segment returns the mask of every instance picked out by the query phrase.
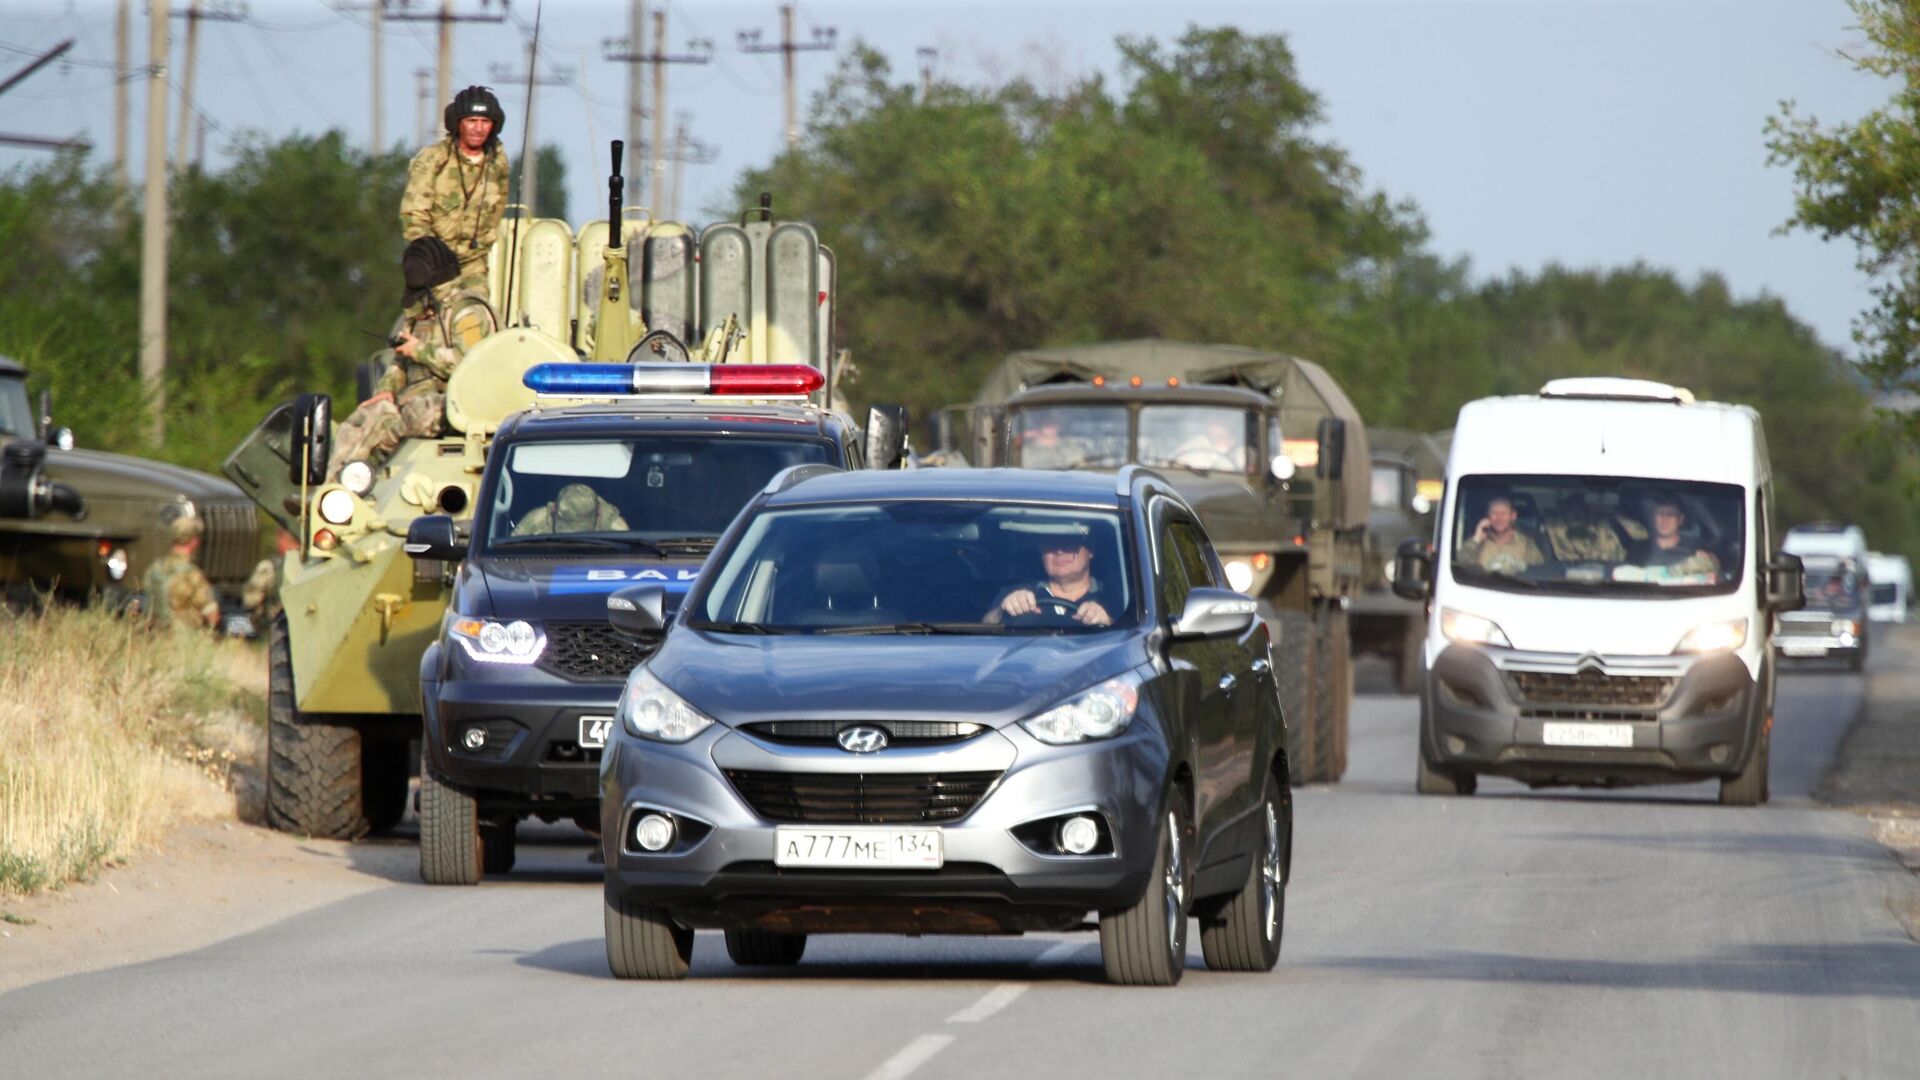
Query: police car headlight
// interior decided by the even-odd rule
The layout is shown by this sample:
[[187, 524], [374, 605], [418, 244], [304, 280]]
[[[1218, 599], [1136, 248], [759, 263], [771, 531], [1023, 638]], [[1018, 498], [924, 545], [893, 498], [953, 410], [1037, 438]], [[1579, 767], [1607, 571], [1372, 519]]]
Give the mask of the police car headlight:
[[1675, 654], [1696, 654], [1731, 651], [1744, 645], [1747, 635], [1747, 621], [1745, 617], [1702, 625], [1689, 632], [1675, 649]]
[[365, 496], [371, 489], [374, 479], [372, 467], [366, 461], [356, 460], [344, 465], [339, 474], [339, 482], [356, 495]]
[[457, 618], [449, 626], [450, 635], [460, 643], [468, 656], [480, 662], [526, 665], [535, 662], [543, 651], [546, 640], [542, 631], [533, 624], [520, 619], [505, 623], [489, 619]]
[[318, 513], [323, 520], [334, 525], [345, 525], [352, 520], [357, 499], [352, 493], [342, 488], [333, 488], [322, 494], [318, 502]]
[[1450, 609], [1442, 609], [1441, 627], [1443, 635], [1450, 641], [1460, 644], [1480, 645], [1511, 648], [1511, 642], [1500, 627], [1492, 621], [1482, 617]]
[[642, 667], [633, 671], [623, 692], [617, 712], [627, 731], [641, 738], [672, 743], [686, 742], [713, 725], [714, 721], [691, 706]]
[[1022, 726], [1041, 741], [1053, 745], [1064, 745], [1116, 736], [1128, 727], [1138, 708], [1139, 676], [1130, 673], [1083, 692], [1036, 716], [1022, 721]]

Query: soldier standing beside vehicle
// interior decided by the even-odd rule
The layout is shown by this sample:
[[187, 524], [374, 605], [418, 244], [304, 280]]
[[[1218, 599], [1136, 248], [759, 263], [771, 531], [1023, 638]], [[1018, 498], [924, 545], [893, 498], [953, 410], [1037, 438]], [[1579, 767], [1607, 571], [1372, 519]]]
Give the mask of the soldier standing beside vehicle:
[[435, 298], [445, 307], [460, 293], [488, 299], [488, 259], [503, 217], [509, 190], [509, 165], [499, 137], [506, 117], [495, 95], [485, 86], [470, 86], [458, 92], [443, 112], [447, 137], [420, 150], [411, 161], [399, 212], [405, 239], [410, 242], [429, 236], [438, 237], [457, 255], [460, 267], [457, 279], [435, 290]]
[[159, 626], [175, 625], [210, 628], [218, 624], [220, 613], [218, 602], [209, 582], [194, 561], [203, 531], [202, 521], [189, 509], [185, 509], [168, 524], [171, 546], [169, 554], [149, 567], [144, 583], [147, 610], [151, 619]]

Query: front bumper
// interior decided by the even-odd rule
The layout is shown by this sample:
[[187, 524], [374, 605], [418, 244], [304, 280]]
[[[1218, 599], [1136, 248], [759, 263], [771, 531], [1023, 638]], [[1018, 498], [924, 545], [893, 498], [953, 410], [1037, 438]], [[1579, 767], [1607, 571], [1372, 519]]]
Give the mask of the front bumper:
[[[986, 732], [960, 743], [856, 755], [831, 748], [785, 746], [717, 726], [683, 746], [644, 742], [620, 733], [603, 764], [602, 827], [608, 900], [667, 908], [685, 926], [746, 927], [801, 932], [1004, 933], [1079, 927], [1089, 910], [1128, 907], [1143, 894], [1150, 873], [1170, 764], [1157, 726], [1143, 715], [1118, 739], [1066, 747], [1047, 747], [1017, 728]], [[796, 869], [775, 866], [775, 831], [782, 824], [814, 824], [763, 817], [727, 776], [728, 770], [869, 776], [1000, 772], [982, 799], [955, 820], [898, 822], [899, 827], [940, 827], [945, 863], [939, 870]], [[1110, 842], [1105, 853], [1073, 856], [1048, 851], [1028, 825], [1080, 811], [1100, 816]], [[664, 811], [678, 823], [675, 844], [660, 854], [642, 853], [632, 842], [632, 822], [645, 810]]]
[[[599, 797], [600, 750], [581, 747], [582, 718], [603, 717], [610, 732], [623, 681], [571, 681], [532, 666], [494, 665], [457, 661], [446, 681], [422, 681], [423, 719], [429, 765], [440, 778], [460, 788], [501, 796], [517, 796], [591, 806]], [[488, 737], [478, 749], [469, 749], [464, 738], [469, 729], [480, 729]]]
[[[1421, 750], [1429, 762], [1454, 771], [1508, 776], [1535, 785], [1607, 786], [1696, 780], [1738, 774], [1768, 721], [1766, 694], [1736, 654], [1607, 660], [1449, 645], [1437, 656], [1422, 691]], [[1613, 747], [1547, 745], [1546, 726], [1550, 723], [1625, 725], [1631, 732], [1631, 746]]]

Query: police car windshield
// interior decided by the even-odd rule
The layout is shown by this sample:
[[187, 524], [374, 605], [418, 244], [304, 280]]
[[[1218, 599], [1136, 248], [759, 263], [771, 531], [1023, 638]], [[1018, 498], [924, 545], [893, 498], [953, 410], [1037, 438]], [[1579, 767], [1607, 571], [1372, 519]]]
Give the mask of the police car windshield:
[[616, 546], [652, 554], [703, 554], [751, 497], [777, 472], [795, 464], [838, 463], [832, 442], [816, 438], [775, 438], [736, 433], [644, 435], [621, 439], [522, 442], [509, 445], [487, 501], [486, 550], [504, 554], [591, 555]]
[[1614, 477], [1479, 475], [1461, 479], [1451, 527], [1451, 569], [1456, 581], [1476, 586], [1556, 593], [1677, 596], [1730, 592], [1741, 582], [1745, 562], [1744, 498], [1738, 485]]
[[[746, 526], [737, 543], [710, 568], [691, 609], [693, 627], [721, 631], [748, 624], [788, 633], [1013, 634], [1028, 633], [1086, 633], [1137, 624], [1138, 614], [1127, 534], [1116, 512], [1067, 507], [930, 500], [804, 506], [758, 513]], [[1002, 602], [1019, 589], [1031, 592], [1036, 602], [1015, 617], [1002, 613]], [[1104, 623], [1087, 608], [1091, 602], [1105, 619]]]

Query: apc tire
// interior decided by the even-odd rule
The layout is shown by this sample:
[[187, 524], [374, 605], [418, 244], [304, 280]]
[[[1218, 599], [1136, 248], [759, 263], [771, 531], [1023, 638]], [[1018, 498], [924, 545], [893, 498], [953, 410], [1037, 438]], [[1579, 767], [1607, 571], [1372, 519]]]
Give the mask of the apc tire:
[[795, 965], [802, 959], [808, 940], [807, 935], [778, 933], [751, 928], [727, 929], [724, 933], [727, 951], [733, 963], [740, 966], [777, 967]]
[[1739, 774], [1723, 778], [1720, 783], [1719, 804], [1731, 806], [1755, 806], [1766, 802], [1770, 793], [1768, 778], [1770, 763], [1770, 726], [1763, 729], [1758, 743], [1750, 753], [1747, 765]]
[[1307, 613], [1294, 611], [1274, 612], [1273, 621], [1278, 629], [1278, 641], [1274, 647], [1275, 674], [1286, 731], [1286, 744], [1291, 785], [1298, 787], [1311, 782], [1315, 766], [1313, 681], [1310, 674], [1313, 657], [1313, 625]]
[[1217, 971], [1246, 972], [1269, 972], [1279, 960], [1284, 926], [1287, 848], [1291, 841], [1290, 822], [1283, 822], [1281, 808], [1270, 787], [1263, 800], [1264, 824], [1262, 845], [1244, 886], [1228, 900], [1213, 918], [1201, 920], [1200, 937], [1207, 968]]
[[609, 971], [618, 979], [676, 980], [684, 978], [689, 970], [695, 935], [693, 929], [677, 925], [664, 909], [616, 901], [609, 898], [604, 901], [605, 940]]
[[420, 874], [423, 882], [432, 885], [477, 885], [488, 866], [479, 821], [477, 800], [435, 778], [423, 753], [420, 781]]
[[349, 725], [332, 724], [301, 716], [295, 704], [290, 647], [285, 614], [276, 617], [270, 629], [266, 817], [271, 828], [319, 838], [350, 840], [365, 835], [369, 826], [362, 805], [363, 752], [361, 731]]
[[1107, 981], [1118, 985], [1169, 986], [1177, 984], [1184, 972], [1193, 870], [1189, 861], [1192, 836], [1183, 794], [1171, 792], [1156, 842], [1156, 853], [1146, 890], [1133, 906], [1118, 911], [1100, 913], [1099, 934]]

